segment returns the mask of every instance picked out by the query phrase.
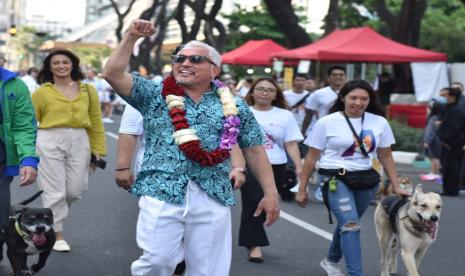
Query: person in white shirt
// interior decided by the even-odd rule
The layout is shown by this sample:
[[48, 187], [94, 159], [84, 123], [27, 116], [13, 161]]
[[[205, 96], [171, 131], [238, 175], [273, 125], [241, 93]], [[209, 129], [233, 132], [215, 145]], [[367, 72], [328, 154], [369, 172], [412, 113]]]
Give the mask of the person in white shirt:
[[112, 88], [105, 80], [97, 77], [94, 69], [88, 69], [86, 72], [86, 78], [85, 82], [93, 85], [96, 89], [98, 93], [99, 99], [101, 106], [103, 118], [102, 121], [105, 123], [115, 123], [111, 118], [113, 111], [113, 106], [112, 101], [110, 96]]
[[[344, 256], [348, 275], [363, 275], [360, 235], [361, 221], [362, 216], [369, 205], [379, 186], [379, 174], [373, 167], [373, 158], [378, 157], [392, 185], [394, 193], [405, 196], [410, 193], [400, 188], [390, 146], [395, 143], [392, 131], [387, 121], [383, 116], [383, 110], [379, 104], [374, 89], [364, 80], [353, 80], [343, 86], [334, 104], [331, 108], [328, 115], [318, 121], [310, 135], [305, 141], [309, 148], [300, 177], [299, 191], [296, 197], [297, 202], [304, 208], [308, 201], [307, 190], [308, 180], [319, 159], [319, 172], [323, 188], [325, 203], [337, 219], [337, 224], [327, 256], [319, 265], [330, 275], [345, 275], [337, 265]], [[348, 181], [349, 177], [355, 175], [352, 182]], [[366, 186], [360, 186], [364, 181]]]
[[343, 66], [336, 65], [329, 68], [328, 73], [327, 79], [329, 86], [324, 87], [319, 89], [312, 93], [311, 97], [308, 98], [305, 103], [306, 114], [302, 125], [302, 132], [308, 136], [310, 132], [312, 127], [316, 121], [328, 114], [329, 109], [335, 101], [340, 90], [346, 81], [346, 70]]
[[239, 90], [238, 89], [237, 95], [241, 97], [241, 98], [245, 98], [251, 87], [254, 81], [253, 78], [247, 78], [243, 80]]
[[315, 91], [317, 87], [316, 81], [311, 77], [308, 77], [305, 82], [305, 87], [304, 85], [305, 90], [309, 91], [311, 93]]
[[310, 93], [309, 91], [305, 90], [305, 86], [307, 77], [303, 74], [296, 74], [294, 76], [292, 88], [283, 92], [284, 97], [288, 105], [288, 109], [292, 112], [298, 124], [299, 128], [301, 128], [305, 115], [305, 110], [304, 103], [305, 105], [305, 100], [309, 97]]
[[39, 72], [39, 69], [36, 67], [33, 67], [29, 68], [26, 75], [20, 78], [25, 83], [28, 88], [28, 89], [31, 94], [37, 90], [40, 86], [37, 82], [37, 76]]
[[[346, 71], [344, 67], [336, 65], [329, 68], [327, 74], [328, 74], [327, 79], [329, 86], [321, 88], [312, 93], [305, 103], [305, 117], [302, 126], [302, 132], [307, 137], [309, 136], [316, 122], [321, 118], [328, 114], [329, 109], [334, 103], [341, 88], [344, 84], [346, 80]], [[322, 201], [321, 190], [319, 186], [314, 196], [320, 201]]]
[[[283, 200], [288, 201], [294, 199], [294, 194], [288, 190], [292, 187], [286, 187], [286, 175], [287, 153], [295, 164], [295, 172], [298, 176], [301, 171], [301, 163], [298, 142], [304, 139], [292, 113], [285, 109], [286, 106], [282, 91], [274, 80], [270, 78], [261, 78], [255, 81], [245, 99], [265, 135], [265, 150], [272, 166], [274, 177], [278, 192]], [[262, 215], [255, 218], [254, 214], [256, 207], [263, 193], [257, 180], [252, 174], [247, 173], [246, 178], [246, 183], [241, 189], [242, 209], [240, 230], [239, 231], [239, 245], [249, 248], [249, 261], [258, 263], [263, 261], [261, 247], [269, 245], [269, 243], [263, 224], [266, 218]]]

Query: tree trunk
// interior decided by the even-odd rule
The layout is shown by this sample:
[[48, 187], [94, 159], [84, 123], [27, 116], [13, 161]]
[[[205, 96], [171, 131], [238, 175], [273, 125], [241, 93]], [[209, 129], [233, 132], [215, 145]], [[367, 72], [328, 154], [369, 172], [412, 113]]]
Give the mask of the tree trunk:
[[394, 39], [399, 42], [414, 46], [418, 46], [419, 38], [420, 34], [421, 22], [427, 7], [427, 3], [426, 0], [403, 0], [401, 11], [398, 18], [399, 18], [394, 35]]
[[[166, 34], [166, 29], [171, 18], [166, 15], [166, 8], [169, 0], [154, 0], [152, 6], [143, 12], [140, 17], [142, 19], [149, 20], [154, 17], [155, 18], [153, 23], [157, 30], [153, 36], [145, 38], [139, 46], [139, 52], [137, 56], [131, 55], [130, 64], [130, 71], [138, 71], [140, 66], [144, 66], [148, 73], [156, 73], [160, 74], [162, 70], [161, 51], [162, 44]], [[157, 47], [155, 56], [155, 61], [152, 57], [153, 50]]]
[[397, 41], [408, 45], [417, 46], [419, 41], [421, 22], [427, 7], [427, 0], [403, 0], [401, 10], [397, 16], [390, 11], [387, 6], [385, 0], [375, 0], [374, 7], [382, 21], [386, 23], [392, 38]]
[[[388, 8], [384, 0], [375, 0], [375, 9], [380, 17], [387, 25], [392, 38], [393, 39], [401, 43], [413, 46], [418, 46], [419, 41], [421, 22], [427, 7], [427, 3], [426, 0], [403, 0], [401, 10], [397, 16], [392, 13]], [[409, 64], [395, 64], [393, 68], [398, 90], [404, 92], [414, 91], [411, 71]]]
[[179, 0], [178, 6], [175, 15], [175, 19], [178, 23], [180, 27], [181, 31], [181, 37], [182, 43], [186, 42], [188, 39], [188, 29], [186, 24], [184, 20], [185, 14], [184, 9], [185, 11], [185, 5], [186, 0]]
[[339, 0], [330, 0], [330, 3], [328, 8], [328, 12], [324, 20], [325, 23], [324, 30], [325, 28], [324, 35], [325, 36], [332, 32], [340, 26], [340, 19], [339, 4]]
[[[209, 13], [205, 15], [204, 33], [206, 40], [206, 42], [212, 46], [220, 52], [222, 52], [225, 46], [226, 38], [226, 30], [223, 24], [218, 20], [216, 18], [221, 8], [222, 4], [222, 0], [215, 0], [215, 1]], [[214, 33], [215, 28], [219, 34], [215, 37]]]
[[285, 34], [290, 48], [295, 48], [303, 46], [308, 44], [312, 42], [310, 37], [303, 28], [299, 25], [298, 18], [295, 13], [290, 1], [278, 0], [264, 0], [271, 15], [273, 17], [281, 31]]
[[126, 17], [129, 13], [136, 0], [131, 0], [125, 12], [123, 14], [119, 9], [119, 7], [115, 0], [110, 0], [111, 4], [117, 15], [118, 19], [118, 24], [116, 30], [115, 28], [115, 33], [118, 41], [119, 43], [122, 39], [122, 29], [124, 25], [124, 21]]
[[[222, 0], [215, 0], [209, 13], [205, 11], [207, 3], [207, 0], [199, 0], [195, 1], [185, 0], [180, 2], [180, 4], [189, 6], [195, 12], [195, 18], [190, 30], [190, 32], [184, 22], [184, 12], [180, 10], [176, 16], [176, 19], [180, 25], [181, 31], [183, 35], [183, 43], [187, 42], [191, 40], [195, 40], [201, 27], [201, 23], [204, 22], [204, 28], [203, 30], [206, 42], [215, 48], [220, 52], [224, 47], [226, 36], [226, 30], [223, 24], [219, 21], [216, 18], [221, 8]], [[215, 28], [219, 33], [216, 37], [214, 33]]]

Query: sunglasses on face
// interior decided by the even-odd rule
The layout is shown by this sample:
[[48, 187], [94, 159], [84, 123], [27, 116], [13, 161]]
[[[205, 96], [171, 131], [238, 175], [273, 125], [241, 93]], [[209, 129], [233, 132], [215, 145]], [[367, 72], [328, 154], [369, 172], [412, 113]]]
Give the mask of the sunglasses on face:
[[200, 64], [204, 62], [207, 62], [215, 66], [217, 66], [212, 60], [205, 56], [199, 55], [193, 55], [189, 56], [183, 55], [173, 55], [172, 58], [172, 62], [175, 63], [181, 64], [182, 63], [187, 59], [188, 59], [190, 63], [195, 64]]

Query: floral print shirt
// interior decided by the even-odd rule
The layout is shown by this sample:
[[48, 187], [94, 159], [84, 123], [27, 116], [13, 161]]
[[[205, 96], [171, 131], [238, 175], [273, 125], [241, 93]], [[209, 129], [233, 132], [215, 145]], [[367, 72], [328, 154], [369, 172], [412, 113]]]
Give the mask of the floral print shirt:
[[[132, 106], [139, 110], [144, 118], [144, 134], [146, 142], [145, 151], [142, 166], [135, 183], [129, 192], [139, 196], [147, 195], [169, 203], [182, 205], [184, 201], [187, 184], [189, 179], [198, 184], [207, 194], [226, 206], [236, 205], [231, 184], [228, 177], [230, 169], [230, 159], [215, 166], [203, 167], [186, 158], [175, 142], [173, 136], [174, 129], [168, 111], [167, 105], [161, 93], [163, 84], [135, 76], [134, 75], [131, 96], [122, 98]], [[218, 147], [223, 129], [223, 114], [222, 105], [216, 92], [217, 88], [212, 82], [212, 91], [206, 92], [200, 102], [196, 103], [187, 96], [185, 101], [186, 117], [191, 127], [196, 130], [196, 134], [201, 140], [201, 146], [210, 152]], [[238, 143], [241, 148], [253, 147], [265, 143], [261, 130], [250, 109], [241, 98], [235, 97], [241, 121]]]

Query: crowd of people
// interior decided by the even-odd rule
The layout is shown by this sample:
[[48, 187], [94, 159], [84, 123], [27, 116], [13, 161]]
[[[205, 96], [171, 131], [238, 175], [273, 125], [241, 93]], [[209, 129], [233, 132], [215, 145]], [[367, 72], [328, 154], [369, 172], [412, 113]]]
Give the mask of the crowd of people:
[[[240, 189], [242, 208], [238, 243], [248, 249], [248, 260], [256, 264], [264, 261], [263, 247], [270, 245], [264, 225], [271, 226], [279, 216], [279, 201], [295, 201], [304, 208], [309, 200], [307, 187], [311, 181], [318, 184], [317, 198], [321, 199], [337, 221], [328, 253], [320, 264], [328, 275], [345, 275], [338, 263], [344, 258], [348, 275], [363, 275], [360, 220], [379, 187], [381, 174], [379, 162], [395, 193], [400, 196], [410, 196], [399, 185], [391, 147], [396, 141], [386, 117], [384, 105], [390, 104], [386, 96], [392, 89], [392, 82], [382, 74], [383, 89], [376, 91], [364, 80], [347, 81], [345, 66], [332, 66], [327, 70], [326, 85], [319, 87], [313, 78], [302, 74], [294, 75], [291, 88], [285, 91], [275, 79], [266, 77], [244, 79], [239, 86], [218, 80], [221, 70], [221, 57], [217, 50], [202, 42], [192, 41], [176, 49], [172, 56], [172, 71], [161, 78], [148, 79], [126, 72], [132, 50], [138, 38], [152, 36], [155, 28], [149, 21], [134, 20], [107, 62], [100, 76], [92, 67], [82, 71], [79, 58], [69, 50], [52, 51], [44, 60], [41, 68], [32, 67], [22, 77], [5, 69], [5, 59], [0, 57], [1, 128], [0, 141], [0, 226], [6, 225], [10, 203], [10, 184], [14, 175], [20, 175], [20, 186], [29, 185], [35, 182], [42, 191], [42, 206], [53, 211], [56, 235], [55, 252], [69, 252], [71, 247], [64, 234], [66, 220], [73, 202], [82, 197], [88, 187], [88, 175], [107, 152], [103, 123], [110, 123], [115, 102], [127, 104], [120, 125], [115, 178], [118, 186], [139, 197], [139, 214], [136, 229], [136, 240], [143, 253], [131, 266], [132, 275], [229, 275], [232, 243], [230, 206], [235, 205], [234, 190]], [[465, 186], [465, 99], [461, 83], [440, 90], [440, 96], [430, 103], [423, 146], [431, 160], [431, 171], [426, 180], [442, 179], [443, 195], [456, 197]], [[289, 174], [297, 182], [297, 193], [290, 191]], [[3, 241], [0, 239], [0, 262], [3, 257]]]

